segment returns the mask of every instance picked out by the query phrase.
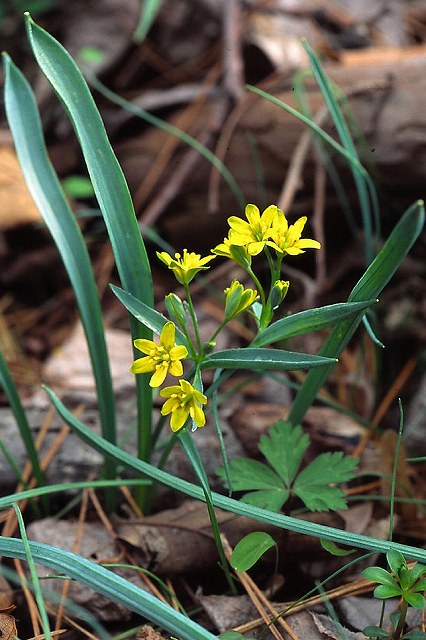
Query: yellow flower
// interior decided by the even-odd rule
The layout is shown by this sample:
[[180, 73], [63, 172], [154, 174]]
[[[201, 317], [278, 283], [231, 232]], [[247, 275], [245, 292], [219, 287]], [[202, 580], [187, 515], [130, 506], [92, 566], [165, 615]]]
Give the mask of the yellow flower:
[[194, 388], [188, 381], [181, 379], [177, 385], [167, 387], [160, 391], [160, 395], [167, 399], [160, 412], [163, 416], [171, 414], [170, 425], [171, 429], [175, 432], [181, 429], [190, 415], [197, 427], [204, 427], [206, 419], [201, 405], [207, 403], [207, 397], [202, 393]]
[[226, 257], [233, 260], [243, 268], [246, 269], [251, 266], [252, 259], [251, 255], [247, 251], [244, 246], [238, 246], [231, 244], [229, 237], [225, 237], [223, 242], [216, 246], [212, 251], [215, 254], [221, 256]]
[[188, 284], [200, 270], [204, 270], [210, 268], [205, 265], [215, 258], [215, 256], [208, 256], [203, 258], [198, 254], [192, 252], [188, 253], [187, 249], [183, 249], [183, 255], [176, 253], [174, 258], [166, 252], [157, 252], [158, 257], [167, 267], [173, 271], [176, 278], [181, 284]]
[[229, 320], [235, 317], [251, 306], [258, 298], [258, 291], [251, 289], [244, 289], [243, 285], [236, 280], [235, 279], [225, 291], [225, 316], [227, 320]]
[[230, 226], [229, 237], [230, 244], [245, 247], [248, 253], [252, 256], [259, 254], [264, 248], [266, 244], [275, 247], [271, 239], [272, 225], [277, 214], [278, 209], [276, 205], [271, 205], [260, 215], [258, 207], [252, 204], [248, 204], [245, 209], [245, 212], [248, 222], [247, 222], [236, 216], [232, 216], [227, 220]]
[[307, 220], [306, 216], [299, 218], [294, 224], [289, 226], [286, 218], [283, 212], [278, 209], [277, 214], [274, 220], [272, 229], [271, 238], [275, 244], [280, 253], [286, 253], [290, 255], [296, 255], [304, 253], [304, 249], [309, 248], [320, 249], [321, 245], [318, 241], [310, 239], [301, 239], [301, 235]]
[[185, 358], [188, 354], [186, 347], [182, 345], [175, 346], [175, 325], [171, 322], [167, 322], [163, 327], [161, 332], [159, 345], [148, 339], [138, 339], [134, 340], [134, 346], [147, 356], [134, 361], [131, 367], [131, 372], [135, 374], [148, 373], [154, 371], [149, 383], [151, 387], [159, 387], [164, 381], [168, 373], [174, 376], [178, 377], [183, 375], [183, 367], [180, 361]]

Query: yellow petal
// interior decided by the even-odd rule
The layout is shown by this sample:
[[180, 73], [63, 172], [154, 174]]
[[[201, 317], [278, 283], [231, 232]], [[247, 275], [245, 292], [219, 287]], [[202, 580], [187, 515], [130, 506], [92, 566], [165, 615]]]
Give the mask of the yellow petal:
[[260, 223], [260, 212], [257, 206], [252, 204], [247, 204], [245, 208], [245, 213], [248, 221], [251, 226], [258, 226]]
[[179, 407], [173, 412], [171, 417], [170, 424], [171, 429], [175, 432], [181, 429], [184, 425], [188, 417], [189, 413], [188, 409]]
[[133, 362], [130, 369], [131, 373], [138, 374], [147, 373], [152, 371], [155, 369], [156, 365], [155, 361], [149, 357], [145, 357], [136, 360]]
[[260, 242], [251, 242], [247, 247], [248, 253], [252, 256], [258, 255], [263, 249], [265, 245], [265, 244], [264, 240]]
[[199, 427], [203, 427], [205, 424], [206, 420], [205, 415], [203, 411], [198, 405], [194, 404], [190, 409], [190, 414], [194, 421], [198, 428]]
[[262, 223], [263, 224], [269, 227], [271, 226], [273, 222], [277, 215], [278, 207], [275, 205], [271, 205], [266, 208], [261, 217]]
[[168, 364], [165, 362], [160, 363], [162, 364], [157, 365], [155, 371], [150, 380], [149, 385], [152, 387], [159, 387], [164, 381], [167, 375], [168, 369]]
[[134, 346], [143, 353], [147, 354], [148, 355], [150, 354], [152, 350], [157, 348], [157, 344], [154, 342], [150, 340], [144, 339], [137, 339], [135, 340], [134, 341]]
[[182, 364], [179, 359], [175, 361], [171, 362], [169, 368], [169, 372], [172, 376], [179, 377], [183, 375], [183, 368]]
[[321, 244], [317, 241], [312, 239], [302, 239], [298, 242], [298, 246], [302, 249], [308, 248], [319, 249], [321, 248]]

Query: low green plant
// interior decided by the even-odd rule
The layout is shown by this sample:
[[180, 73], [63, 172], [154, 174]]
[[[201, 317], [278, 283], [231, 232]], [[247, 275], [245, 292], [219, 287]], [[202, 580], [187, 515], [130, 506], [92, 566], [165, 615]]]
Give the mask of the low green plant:
[[[240, 498], [244, 502], [277, 512], [292, 497], [298, 497], [310, 511], [338, 510], [348, 508], [344, 493], [336, 484], [346, 482], [354, 477], [358, 459], [350, 456], [344, 456], [341, 452], [325, 453], [319, 455], [309, 464], [300, 470], [304, 455], [309, 447], [310, 437], [302, 431], [301, 426], [286, 421], [275, 424], [268, 430], [268, 434], [261, 436], [258, 447], [266, 459], [267, 465], [256, 460], [245, 458], [239, 458], [231, 461], [229, 468], [233, 491], [251, 491]], [[227, 484], [227, 478], [224, 469], [220, 469], [216, 472]]]
[[[274, 315], [284, 301], [290, 283], [282, 277], [283, 259], [320, 247], [318, 241], [302, 237], [307, 217], [290, 224], [282, 211], [272, 204], [261, 213], [253, 203], [246, 206], [246, 219], [230, 215], [228, 236], [205, 257], [186, 249], [179, 253], [163, 251], [156, 254], [183, 287], [184, 295], [167, 294], [165, 316], [154, 309], [151, 269], [127, 186], [96, 107], [80, 71], [62, 46], [27, 16], [28, 37], [37, 62], [63, 104], [75, 129], [114, 253], [121, 286], [111, 288], [129, 312], [132, 339], [135, 348], [132, 369], [136, 376], [138, 455], [131, 455], [116, 445], [114, 399], [99, 302], [85, 244], [56, 175], [48, 159], [35, 100], [27, 81], [6, 54], [5, 58], [5, 100], [7, 115], [25, 179], [61, 254], [74, 288], [89, 347], [98, 392], [102, 437], [80, 422], [49, 388], [45, 390], [61, 416], [80, 437], [105, 456], [105, 487], [113, 488], [117, 463], [136, 472], [143, 480], [136, 495], [142, 507], [149, 509], [153, 491], [148, 479], [206, 503], [219, 558], [231, 588], [235, 587], [222, 547], [215, 506], [282, 528], [357, 548], [384, 552], [392, 549], [426, 563], [426, 551], [300, 520], [264, 507], [280, 508], [292, 494], [298, 496], [309, 509], [337, 508], [345, 503], [340, 489], [329, 485], [352, 478], [356, 462], [332, 453], [299, 471], [308, 442], [298, 426], [344, 348], [420, 233], [424, 219], [423, 203], [417, 202], [408, 209], [352, 291], [347, 302], [307, 310], [275, 320]], [[306, 369], [310, 370], [296, 397], [287, 423], [277, 423], [259, 444], [269, 464], [262, 467], [262, 473], [279, 482], [274, 503], [271, 484], [266, 489], [268, 501], [259, 506], [262, 486], [244, 487], [255, 491], [253, 504], [212, 492], [197, 446], [197, 429], [205, 426], [207, 410], [212, 409], [223, 458], [223, 475], [229, 487], [239, 488], [240, 476], [228, 462], [217, 413], [217, 396], [225, 379], [236, 369], [258, 371]], [[215, 636], [185, 616], [110, 571], [76, 555], [40, 544], [4, 537], [0, 539], [0, 553], [7, 557], [30, 558], [87, 584], [185, 640], [211, 640]], [[224, 318], [210, 336], [202, 336], [191, 292], [191, 280], [221, 256], [238, 264], [252, 282], [249, 287], [234, 279], [223, 291]], [[184, 481], [151, 464], [151, 452], [161, 436], [165, 419], [170, 419], [171, 443], [180, 442], [194, 469], [199, 485]], [[367, 231], [371, 227], [369, 219], [373, 199], [371, 184], [342, 123], [338, 127], [343, 144], [337, 143], [307, 119], [296, 113], [349, 163], [355, 176]], [[217, 350], [216, 339], [227, 323], [243, 313], [250, 314], [255, 331], [253, 342], [245, 348]], [[292, 337], [328, 327], [333, 328], [318, 355], [295, 353], [269, 346]], [[313, 57], [316, 76], [324, 89], [335, 121], [343, 117], [336, 106], [317, 58]], [[38, 497], [53, 492], [51, 487], [42, 487], [0, 499], [3, 509], [26, 497]], [[152, 428], [153, 388], [164, 399], [158, 424]], [[214, 370], [213, 383], [205, 387], [203, 375], [206, 369]], [[267, 279], [257, 266], [262, 255], [270, 270]], [[286, 447], [283, 462], [274, 455], [274, 446]], [[330, 465], [326, 473], [317, 474], [321, 461]], [[10, 381], [5, 364], [2, 368], [2, 383]], [[29, 428], [21, 420], [22, 437], [28, 438]], [[166, 375], [176, 376], [176, 384], [167, 384]], [[29, 441], [26, 448], [37, 461]], [[265, 548], [272, 542], [263, 538]]]
[[390, 632], [381, 626], [368, 626], [363, 631], [366, 636], [372, 638], [387, 638], [391, 640], [426, 640], [426, 633], [419, 631], [414, 631], [404, 635], [403, 632], [409, 606], [423, 610], [426, 605], [426, 601], [423, 593], [426, 589], [426, 565], [419, 562], [409, 567], [405, 558], [399, 551], [392, 549], [385, 555], [390, 571], [378, 566], [369, 567], [362, 572], [364, 577], [379, 584], [374, 591], [374, 596], [379, 599], [400, 598], [400, 609], [389, 617], [393, 628]]

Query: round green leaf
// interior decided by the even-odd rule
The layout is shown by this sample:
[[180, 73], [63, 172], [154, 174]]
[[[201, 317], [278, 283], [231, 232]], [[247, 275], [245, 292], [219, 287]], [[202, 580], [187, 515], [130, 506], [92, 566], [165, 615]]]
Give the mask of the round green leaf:
[[252, 567], [266, 551], [277, 545], [270, 535], [264, 532], [253, 532], [240, 540], [234, 549], [230, 561], [231, 566], [238, 572], [242, 572], [246, 571]]

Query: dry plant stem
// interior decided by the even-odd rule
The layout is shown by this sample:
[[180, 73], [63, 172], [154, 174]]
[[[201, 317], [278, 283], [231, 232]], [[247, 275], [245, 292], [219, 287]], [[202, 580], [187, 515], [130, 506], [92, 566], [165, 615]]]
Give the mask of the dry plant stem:
[[136, 501], [134, 499], [128, 487], [124, 485], [119, 488], [129, 506], [133, 513], [136, 518], [143, 518], [143, 513]]
[[[174, 171], [167, 185], [163, 187], [161, 192], [150, 204], [141, 217], [141, 221], [144, 225], [149, 226], [153, 225], [160, 216], [163, 211], [179, 192], [182, 184], [188, 175], [192, 172], [194, 168], [200, 160], [200, 155], [198, 151], [192, 149], [186, 153], [177, 170]], [[205, 146], [209, 146], [212, 136], [210, 132], [204, 132], [199, 138], [199, 142]]]
[[[62, 630], [55, 631], [51, 631], [50, 633], [50, 637], [53, 638], [57, 638], [67, 632], [67, 629], [60, 629]], [[41, 635], [33, 636], [34, 637], [27, 639], [30, 640], [44, 640], [46, 636], [44, 635], [46, 634], [39, 634]]]
[[[67, 425], [63, 426], [55, 439], [40, 464], [42, 471], [45, 471], [48, 467], [71, 430]], [[17, 524], [14, 510], [9, 510], [8, 515], [2, 530], [2, 536], [12, 536], [16, 530]], [[49, 411], [37, 437], [36, 442], [36, 449], [39, 450], [50, 426], [51, 420], [53, 416], [53, 406]], [[28, 463], [23, 472], [23, 479], [27, 481], [31, 473], [31, 465]], [[29, 500], [25, 500], [20, 503], [20, 509], [23, 512]], [[37, 485], [33, 479], [29, 484], [29, 488], [33, 488]], [[23, 489], [19, 483], [15, 492], [18, 493]], [[74, 412], [76, 416], [81, 414], [81, 411]]]
[[[165, 171], [175, 150], [182, 142], [176, 137], [170, 135], [165, 143], [161, 148], [152, 166], [145, 176], [134, 197], [134, 202], [135, 210], [138, 212], [151, 193]], [[188, 131], [191, 125], [196, 119], [203, 107], [211, 89], [219, 77], [221, 71], [219, 65], [215, 65], [206, 76], [200, 91], [197, 97], [178, 117], [174, 124], [179, 128]]]
[[[117, 545], [117, 535], [111, 522], [102, 507], [98, 499], [96, 494], [93, 490], [89, 490], [90, 498], [100, 520], [104, 525], [113, 540]], [[154, 595], [167, 605], [166, 599], [146, 573], [137, 571], [137, 573], [141, 580]], [[133, 558], [131, 554], [124, 549], [123, 548], [119, 558], [98, 560], [98, 564], [105, 564], [120, 563], [123, 555], [129, 564], [137, 566], [136, 562]]]
[[171, 580], [169, 579], [171, 578], [166, 578], [165, 582], [169, 590], [172, 597], [171, 600], [171, 606], [177, 611], [179, 611], [179, 607], [177, 603], [176, 593]]
[[[372, 425], [377, 427], [385, 414], [389, 407], [399, 395], [401, 390], [404, 386], [416, 368], [416, 361], [414, 358], [410, 358], [405, 364], [386, 394], [375, 413], [372, 420]], [[366, 431], [362, 439], [354, 450], [352, 454], [355, 457], [359, 457], [364, 450], [372, 435], [373, 431], [371, 429]]]
[[[82, 500], [79, 513], [78, 524], [74, 540], [71, 551], [75, 553], [79, 552], [87, 511], [89, 494], [87, 489], [83, 489]], [[61, 629], [65, 609], [64, 604], [69, 594], [71, 586], [71, 581], [64, 581], [57, 610], [57, 615], [55, 625], [55, 631]]]
[[244, 71], [241, 47], [241, 39], [243, 20], [243, 13], [241, 4], [241, 0], [229, 0], [223, 4], [223, 64], [225, 77], [224, 85], [227, 92], [237, 103], [242, 98], [244, 89]]
[[[273, 636], [278, 640], [282, 640], [282, 636], [279, 632], [274, 623], [271, 623], [271, 616], [276, 617], [277, 613], [268, 600], [261, 592], [246, 572], [240, 572], [233, 570], [241, 582], [249, 597], [260, 614], [262, 620], [268, 627]], [[282, 619], [278, 618], [278, 622], [284, 629], [287, 634], [294, 640], [300, 640], [286, 622]], [[232, 549], [226, 537], [222, 533], [221, 536], [226, 556], [229, 562], [232, 554]], [[269, 615], [265, 610], [265, 606], [269, 610]]]
[[32, 626], [33, 630], [35, 636], [39, 636], [41, 632], [39, 624], [40, 622], [40, 617], [38, 609], [32, 593], [27, 585], [27, 579], [25, 573], [23, 569], [21, 560], [15, 559], [14, 564], [16, 571], [21, 581], [21, 586], [28, 608]]
[[[77, 631], [81, 633], [85, 640], [99, 640], [99, 638], [91, 633], [74, 620], [67, 615], [64, 615], [64, 622], [71, 627]], [[56, 613], [55, 607], [47, 602], [46, 603], [46, 609], [51, 616], [55, 615]], [[54, 633], [59, 633], [55, 631]], [[53, 636], [53, 632], [51, 635]]]
[[[374, 589], [374, 585], [369, 581], [360, 578], [359, 580], [337, 587], [326, 592], [326, 595], [329, 600], [333, 600], [351, 595], [361, 595], [370, 592]], [[281, 610], [286, 611], [284, 614], [274, 608], [274, 617], [287, 617], [304, 610], [324, 602], [324, 595], [319, 595], [308, 598], [302, 602], [294, 603], [284, 603], [279, 606]], [[251, 631], [263, 623], [263, 619], [259, 618], [234, 628], [236, 632], [245, 633]]]

